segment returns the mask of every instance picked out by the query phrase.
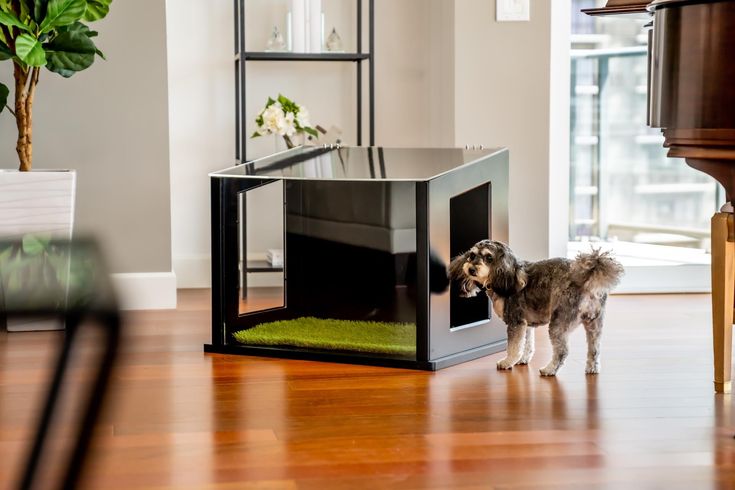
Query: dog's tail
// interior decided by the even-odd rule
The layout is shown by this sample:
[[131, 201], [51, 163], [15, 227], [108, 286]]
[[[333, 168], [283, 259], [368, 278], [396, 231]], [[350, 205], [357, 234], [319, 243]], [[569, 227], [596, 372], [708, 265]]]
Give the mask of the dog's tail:
[[616, 260], [612, 257], [610, 252], [606, 252], [596, 249], [589, 253], [579, 253], [576, 258], [572, 263], [570, 273], [572, 281], [576, 284], [596, 293], [606, 293], [615, 287], [619, 282], [624, 272], [623, 266]]

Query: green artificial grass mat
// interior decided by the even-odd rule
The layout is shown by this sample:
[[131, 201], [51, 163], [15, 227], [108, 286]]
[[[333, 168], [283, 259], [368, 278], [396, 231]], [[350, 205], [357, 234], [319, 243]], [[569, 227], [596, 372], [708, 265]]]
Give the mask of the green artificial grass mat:
[[267, 346], [287, 346], [331, 350], [400, 355], [416, 355], [416, 328], [414, 324], [373, 322], [369, 321], [352, 321], [332, 319], [321, 319], [310, 317], [303, 317], [298, 319], [266, 323], [232, 334], [238, 342], [248, 345]]

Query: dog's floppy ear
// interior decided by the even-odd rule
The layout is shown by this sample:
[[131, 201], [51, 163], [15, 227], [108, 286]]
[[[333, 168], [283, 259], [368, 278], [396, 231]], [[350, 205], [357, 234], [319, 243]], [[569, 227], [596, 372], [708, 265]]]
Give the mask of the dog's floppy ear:
[[506, 255], [496, 266], [490, 286], [493, 291], [500, 296], [508, 297], [517, 293], [525, 287], [527, 282], [527, 274], [514, 258]]
[[461, 296], [467, 298], [476, 296], [480, 290], [478, 286], [469, 278], [465, 275], [463, 267], [465, 261], [465, 255], [461, 254], [452, 260], [449, 266], [449, 277], [451, 280], [459, 282], [460, 289], [459, 294]]

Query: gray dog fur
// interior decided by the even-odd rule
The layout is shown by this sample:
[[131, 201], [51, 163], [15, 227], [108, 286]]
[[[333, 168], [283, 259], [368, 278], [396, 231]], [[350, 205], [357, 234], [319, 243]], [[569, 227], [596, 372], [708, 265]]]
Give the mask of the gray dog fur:
[[528, 364], [534, 353], [534, 327], [548, 324], [553, 351], [552, 360], [539, 372], [544, 376], [555, 376], [568, 355], [568, 334], [580, 324], [584, 324], [588, 347], [585, 373], [590, 374], [600, 373], [600, 343], [608, 292], [617, 285], [623, 273], [623, 266], [606, 252], [597, 250], [587, 254], [581, 253], [574, 260], [556, 258], [534, 262], [520, 261], [506, 245], [497, 241], [483, 240], [452, 261], [449, 268], [450, 277], [461, 283], [461, 296], [474, 297], [484, 288], [493, 305], [493, 310], [507, 325], [508, 341], [507, 356], [496, 364], [499, 369], [510, 369], [517, 364]]

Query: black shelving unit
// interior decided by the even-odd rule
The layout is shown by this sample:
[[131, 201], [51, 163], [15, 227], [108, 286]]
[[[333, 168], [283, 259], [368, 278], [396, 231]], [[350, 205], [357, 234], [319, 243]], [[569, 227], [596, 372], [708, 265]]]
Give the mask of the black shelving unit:
[[375, 126], [374, 121], [375, 107], [374, 86], [375, 74], [374, 41], [374, 0], [368, 0], [368, 52], [363, 52], [363, 0], [357, 0], [357, 53], [330, 53], [258, 52], [246, 51], [245, 40], [245, 0], [234, 0], [235, 8], [235, 75], [236, 97], [236, 163], [240, 164], [246, 161], [247, 140], [249, 136], [246, 130], [246, 89], [247, 61], [317, 62], [353, 62], [356, 67], [356, 90], [357, 94], [356, 115], [356, 145], [361, 146], [363, 142], [363, 63], [368, 61], [369, 67], [368, 107], [369, 145], [375, 146]]
[[247, 260], [245, 270], [247, 272], [283, 272], [283, 266], [275, 266], [264, 260]]

